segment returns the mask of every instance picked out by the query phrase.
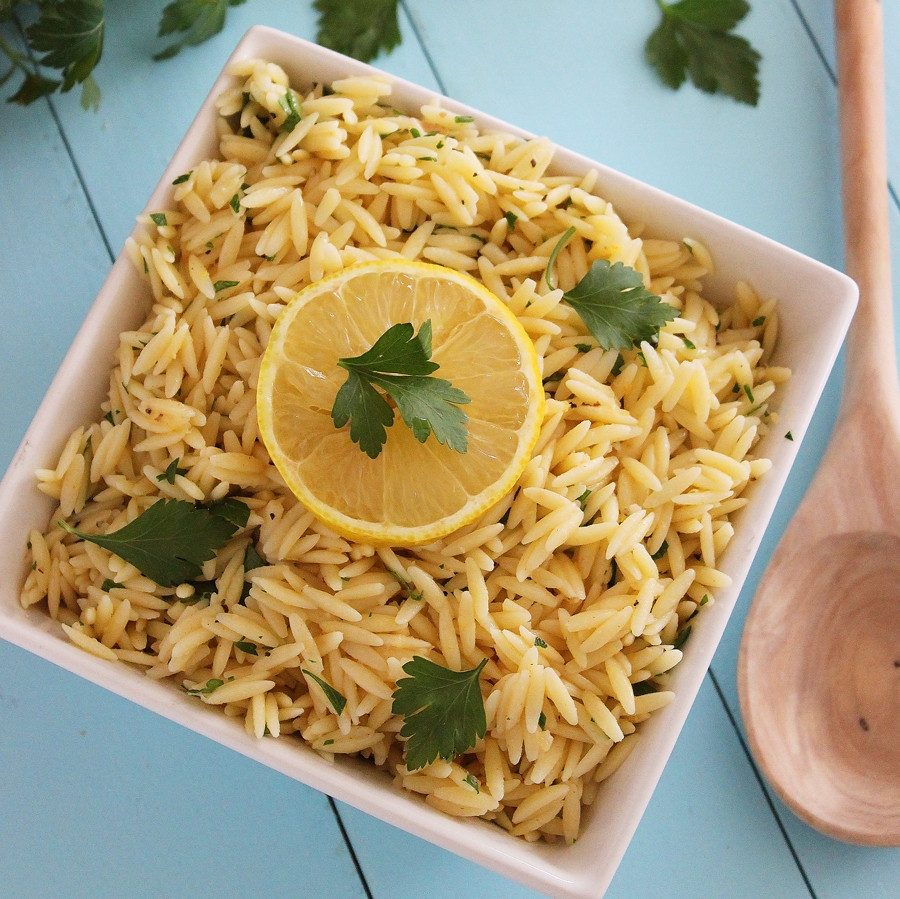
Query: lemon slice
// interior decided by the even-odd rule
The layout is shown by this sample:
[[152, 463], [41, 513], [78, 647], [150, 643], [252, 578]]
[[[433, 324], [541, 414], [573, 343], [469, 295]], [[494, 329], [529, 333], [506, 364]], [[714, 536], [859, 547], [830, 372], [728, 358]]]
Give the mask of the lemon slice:
[[[539, 432], [544, 410], [544, 393], [533, 343], [508, 308], [473, 278], [441, 266], [399, 259], [353, 265], [302, 290], [285, 308], [274, 327], [261, 364], [257, 393], [259, 430], [272, 460], [287, 484], [304, 505], [334, 530], [357, 541], [380, 545], [412, 545], [430, 542], [471, 522], [511, 490], [528, 461]], [[468, 417], [468, 450], [463, 454], [438, 443], [432, 434], [421, 444], [397, 414], [380, 454], [372, 460], [350, 439], [349, 426], [337, 429], [330, 415], [337, 392], [348, 376], [337, 360], [365, 353], [394, 324], [409, 322], [418, 330], [427, 319], [432, 322], [432, 360], [440, 366], [435, 374], [465, 392], [472, 402], [462, 407]]]

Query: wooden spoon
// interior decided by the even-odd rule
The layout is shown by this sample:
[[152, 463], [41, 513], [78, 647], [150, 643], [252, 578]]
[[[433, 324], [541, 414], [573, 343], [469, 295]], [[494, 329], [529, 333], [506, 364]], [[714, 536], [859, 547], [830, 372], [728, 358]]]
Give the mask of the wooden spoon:
[[896, 371], [890, 271], [881, 7], [878, 0], [835, 0], [847, 273], [859, 283], [860, 301], [847, 341], [845, 385], [838, 424], [814, 481], [786, 531], [761, 582], [745, 625], [738, 664], [740, 702], [751, 748], [764, 773], [786, 804], [800, 817], [828, 836], [863, 845], [900, 846], [900, 394]]

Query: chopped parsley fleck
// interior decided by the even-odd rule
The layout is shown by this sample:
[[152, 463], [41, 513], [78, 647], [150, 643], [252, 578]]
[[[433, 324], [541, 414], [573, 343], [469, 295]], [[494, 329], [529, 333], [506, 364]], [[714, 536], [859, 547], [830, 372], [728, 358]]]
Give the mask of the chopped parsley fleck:
[[693, 350], [696, 350], [696, 346], [689, 338], [683, 336], [682, 339], [686, 348]]
[[165, 481], [170, 484], [174, 485], [176, 476], [181, 476], [187, 473], [188, 469], [178, 467], [178, 463], [180, 462], [180, 458], [173, 460], [162, 473], [155, 477], [160, 482]]
[[123, 585], [111, 579], [108, 578], [104, 580], [101, 589], [105, 592], [109, 592], [111, 589], [124, 587]]
[[288, 88], [283, 96], [279, 100], [279, 104], [286, 114], [286, 118], [279, 128], [280, 133], [290, 133], [302, 119], [302, 114], [296, 95], [292, 89]]
[[212, 678], [207, 681], [205, 686], [191, 689], [186, 689], [186, 692], [192, 695], [205, 695], [210, 694], [220, 687], [224, 685], [225, 681], [219, 678]]
[[505, 217], [509, 229], [512, 230], [515, 226], [516, 221], [518, 220], [518, 216], [514, 213], [510, 211], [506, 211]]
[[590, 489], [585, 489], [583, 493], [580, 496], [576, 498], [576, 502], [578, 502], [581, 507], [582, 511], [584, 511], [586, 506], [587, 501], [590, 496], [592, 492]]
[[301, 672], [313, 679], [323, 692], [329, 704], [337, 715], [342, 714], [347, 702], [346, 698], [338, 691], [324, 680], [313, 673], [305, 669], [301, 669]]
[[547, 648], [548, 644], [540, 637], [536, 637], [534, 643], [535, 646], [541, 648]]
[[421, 132], [416, 128], [410, 128], [409, 130], [412, 137], [417, 139], [417, 138], [421, 137]]
[[171, 183], [174, 185], [178, 185], [184, 183], [188, 181], [193, 171], [180, 175]]
[[235, 647], [248, 655], [257, 656], [258, 658], [258, 650], [255, 644], [246, 640], [241, 640], [234, 643]]
[[621, 353], [619, 353], [611, 370], [610, 374], [614, 377], [618, 376], [621, 372], [625, 364], [625, 360]]
[[474, 122], [474, 116], [455, 116], [455, 123], [469, 123]]
[[690, 636], [692, 630], [692, 626], [688, 625], [677, 635], [673, 645], [673, 649], [680, 649], [687, 641]]
[[669, 547], [667, 541], [664, 540], [662, 544], [659, 548], [655, 553], [651, 554], [651, 558], [655, 561], [663, 557], [667, 552]]
[[151, 213], [150, 216], [151, 220], [159, 227], [166, 226], [167, 222], [166, 213]]
[[784, 435], [786, 440], [787, 439], [791, 441], [795, 441], [791, 431], [789, 431]]
[[583, 343], [576, 343], [575, 346], [581, 353], [587, 353], [593, 348], [591, 345]]
[[480, 785], [478, 779], [474, 775], [470, 774], [463, 779], [476, 793], [480, 793]]
[[240, 198], [236, 192], [228, 203], [235, 214], [240, 214]]
[[546, 725], [547, 721], [545, 713], [541, 712], [538, 720], [538, 724], [541, 730], [546, 730]]
[[755, 403], [754, 396], [751, 389], [748, 384], [743, 385], [743, 389], [748, 398], [751, 403]]
[[752, 321], [752, 327], [759, 327], [764, 324], [766, 320], [766, 316], [761, 316]]
[[240, 283], [237, 281], [229, 281], [224, 280], [220, 281], [216, 281], [213, 286], [216, 293], [236, 286]]

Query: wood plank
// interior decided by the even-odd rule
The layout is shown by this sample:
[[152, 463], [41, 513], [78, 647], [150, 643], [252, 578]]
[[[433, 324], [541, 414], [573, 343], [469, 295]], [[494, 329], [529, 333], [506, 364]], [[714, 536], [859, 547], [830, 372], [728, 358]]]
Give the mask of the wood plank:
[[326, 797], [0, 640], [0, 803], [4, 824], [0, 849], [1, 895], [33, 899], [54, 896], [78, 899], [121, 896], [129, 899], [253, 895], [289, 899], [302, 895], [324, 899], [364, 899], [365, 893]]

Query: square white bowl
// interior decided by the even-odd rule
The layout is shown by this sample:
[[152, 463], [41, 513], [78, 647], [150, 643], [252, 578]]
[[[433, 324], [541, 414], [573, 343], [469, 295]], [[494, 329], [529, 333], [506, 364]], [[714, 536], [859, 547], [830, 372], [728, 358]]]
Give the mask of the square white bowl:
[[[56, 503], [37, 489], [33, 471], [52, 466], [71, 431], [96, 419], [107, 390], [109, 370], [120, 332], [139, 326], [151, 303], [149, 291], [124, 254], [119, 256], [66, 357], [0, 485], [0, 637], [293, 778], [544, 893], [560, 899], [598, 899], [607, 888], [644, 811], [698, 691], [743, 584], [855, 309], [858, 288], [847, 276], [761, 236], [574, 153], [559, 148], [552, 172], [578, 175], [595, 168], [599, 175], [596, 191], [611, 202], [626, 222], [645, 221], [648, 235], [678, 239], [689, 235], [707, 244], [716, 263], [716, 274], [707, 278], [707, 297], [725, 304], [738, 280], [749, 280], [762, 295], [779, 298], [780, 334], [775, 361], [795, 371], [779, 396], [779, 424], [757, 449], [773, 461], [772, 470], [754, 487], [751, 504], [736, 517], [736, 534], [720, 566], [734, 581], [697, 620], [689, 648], [671, 680], [677, 699], [642, 725], [642, 740], [622, 768], [605, 783], [575, 846], [529, 844], [486, 822], [450, 818], [394, 787], [388, 774], [359, 759], [325, 760], [298, 740], [256, 740], [245, 734], [243, 725], [188, 697], [173, 684], [154, 681], [127, 665], [105, 662], [78, 649], [64, 638], [59, 625], [38, 609], [22, 610], [17, 597], [25, 577], [25, 545], [30, 527], [44, 529]], [[378, 70], [271, 28], [254, 27], [244, 36], [229, 61], [260, 56], [282, 65], [294, 84], [305, 85]], [[172, 179], [217, 151], [215, 98], [231, 81], [222, 71], [147, 204], [146, 210], [164, 208], [171, 199]], [[394, 77], [393, 104], [412, 111], [435, 96], [432, 92]], [[533, 136], [462, 104], [446, 101], [448, 107], [474, 117], [480, 128]]]

